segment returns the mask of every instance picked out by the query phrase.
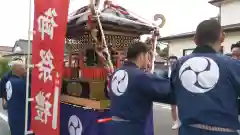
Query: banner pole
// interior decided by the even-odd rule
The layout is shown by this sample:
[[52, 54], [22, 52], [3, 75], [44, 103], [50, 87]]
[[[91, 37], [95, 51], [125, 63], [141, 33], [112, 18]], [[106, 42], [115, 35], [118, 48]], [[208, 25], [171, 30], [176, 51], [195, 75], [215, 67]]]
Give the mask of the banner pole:
[[29, 74], [30, 59], [30, 55], [31, 51], [30, 53], [31, 49], [30, 50], [31, 42], [31, 33], [32, 35], [31, 25], [32, 17], [31, 19], [32, 5], [32, 0], [29, 0], [29, 20], [28, 35], [28, 46], [27, 61], [27, 70], [26, 85], [26, 97], [25, 112], [25, 127], [24, 134], [27, 135], [28, 133], [28, 110], [29, 94], [29, 83], [30, 77], [29, 79], [30, 72]]

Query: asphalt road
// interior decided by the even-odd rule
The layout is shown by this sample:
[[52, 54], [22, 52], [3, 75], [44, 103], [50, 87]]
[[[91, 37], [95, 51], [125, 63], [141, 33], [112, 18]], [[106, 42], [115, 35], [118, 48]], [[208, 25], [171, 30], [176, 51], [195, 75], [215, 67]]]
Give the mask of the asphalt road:
[[0, 135], [10, 135], [9, 129], [7, 121], [7, 112], [2, 109], [2, 102], [0, 98]]
[[[171, 115], [170, 106], [162, 104], [154, 104], [154, 131], [155, 135], [177, 135], [177, 132], [171, 129], [172, 123]], [[7, 115], [6, 111], [3, 110], [1, 106], [1, 100], [0, 102], [0, 135], [10, 135], [8, 126], [7, 121]]]
[[155, 103], [154, 106], [154, 134], [157, 135], [177, 135], [177, 130], [173, 130], [171, 129], [173, 122], [172, 123], [171, 113], [171, 109], [169, 105], [167, 105]]

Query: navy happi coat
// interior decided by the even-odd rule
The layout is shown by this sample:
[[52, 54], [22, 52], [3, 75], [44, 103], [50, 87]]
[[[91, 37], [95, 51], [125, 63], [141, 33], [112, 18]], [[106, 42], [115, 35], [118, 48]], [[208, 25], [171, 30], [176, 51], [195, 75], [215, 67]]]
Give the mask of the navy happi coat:
[[[179, 59], [172, 71], [171, 78], [171, 84], [173, 92], [176, 98], [177, 105], [179, 110], [179, 117], [182, 124], [182, 127], [187, 126], [194, 124], [202, 124], [219, 127], [232, 129], [235, 130], [240, 129], [238, 118], [238, 113], [237, 98], [239, 95], [240, 89], [240, 62], [231, 58], [218, 53], [214, 51], [211, 47], [207, 46], [200, 46], [194, 49], [192, 54], [183, 57]], [[184, 135], [188, 135], [188, 133], [184, 133]], [[180, 135], [181, 135], [181, 127], [180, 129]]]
[[144, 135], [145, 125], [148, 116], [151, 111], [153, 101], [166, 102], [170, 102], [169, 98], [170, 88], [170, 84], [168, 79], [161, 78], [155, 75], [149, 73], [143, 72], [145, 71], [139, 69], [135, 64], [130, 62], [126, 62], [123, 66], [116, 71], [113, 75], [110, 82], [110, 87], [111, 95], [110, 93], [111, 103], [111, 108], [110, 106], [111, 115], [126, 120], [127, 122], [112, 121], [110, 125], [112, 130], [111, 134], [118, 135]]
[[6, 99], [6, 87], [5, 89], [6, 85], [6, 84], [8, 80], [12, 74], [12, 71], [11, 70], [9, 71], [3, 75], [2, 79], [1, 77], [0, 88], [0, 98], [2, 98]]
[[[11, 133], [11, 135], [24, 135], [25, 119], [25, 111], [26, 93], [26, 82], [25, 78], [17, 77], [19, 76], [12, 75], [6, 84], [6, 88], [7, 98], [8, 110], [7, 108], [8, 114], [8, 122], [10, 127]], [[30, 104], [29, 107], [28, 124], [30, 124]]]

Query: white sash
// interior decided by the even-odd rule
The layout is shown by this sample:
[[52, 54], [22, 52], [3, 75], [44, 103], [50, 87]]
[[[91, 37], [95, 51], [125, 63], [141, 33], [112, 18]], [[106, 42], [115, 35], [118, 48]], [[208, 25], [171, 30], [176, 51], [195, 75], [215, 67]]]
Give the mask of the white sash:
[[171, 67], [169, 67], [168, 72], [168, 78], [172, 77], [171, 76]]

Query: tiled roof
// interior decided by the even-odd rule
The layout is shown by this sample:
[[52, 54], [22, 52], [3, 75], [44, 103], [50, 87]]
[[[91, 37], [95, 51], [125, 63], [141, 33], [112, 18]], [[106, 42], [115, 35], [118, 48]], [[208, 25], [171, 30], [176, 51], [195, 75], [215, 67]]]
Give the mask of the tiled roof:
[[[21, 51], [21, 53], [26, 54], [27, 54], [28, 48], [28, 40], [20, 39], [16, 41], [14, 46], [13, 49], [17, 47], [20, 47]], [[31, 43], [30, 48], [32, 54], [32, 40]], [[65, 53], [67, 53], [67, 49], [65, 47]]]
[[224, 2], [226, 0], [212, 0], [207, 3], [209, 3], [215, 6], [219, 7], [221, 4], [221, 2]]
[[12, 47], [6, 46], [0, 46], [0, 51], [3, 52], [12, 52]]
[[207, 3], [213, 4], [213, 3], [225, 1], [223, 0], [211, 0]]
[[[121, 6], [113, 5], [115, 6], [108, 7], [102, 10], [101, 11], [100, 15], [100, 19], [105, 29], [108, 29], [106, 25], [109, 24], [114, 25], [115, 27], [119, 26], [120, 27], [128, 27], [137, 30], [139, 33], [141, 29], [142, 30], [145, 32], [144, 34], [148, 33], [154, 29], [154, 25], [151, 23], [147, 22], [143, 19], [132, 13], [128, 10]], [[67, 35], [72, 36], [72, 32], [73, 34], [78, 28], [80, 32], [81, 32], [85, 31], [79, 28], [81, 27], [85, 28], [85, 25], [88, 21], [89, 12], [89, 8], [88, 6], [84, 6], [84, 7], [78, 9], [75, 13], [71, 14], [68, 18], [68, 24]], [[80, 33], [78, 32], [77, 32], [78, 34]]]
[[[22, 53], [27, 54], [28, 48], [28, 40], [20, 39], [16, 41], [13, 49], [17, 47], [21, 47], [20, 48], [22, 52]], [[31, 53], [32, 51], [32, 41], [30, 47]]]

